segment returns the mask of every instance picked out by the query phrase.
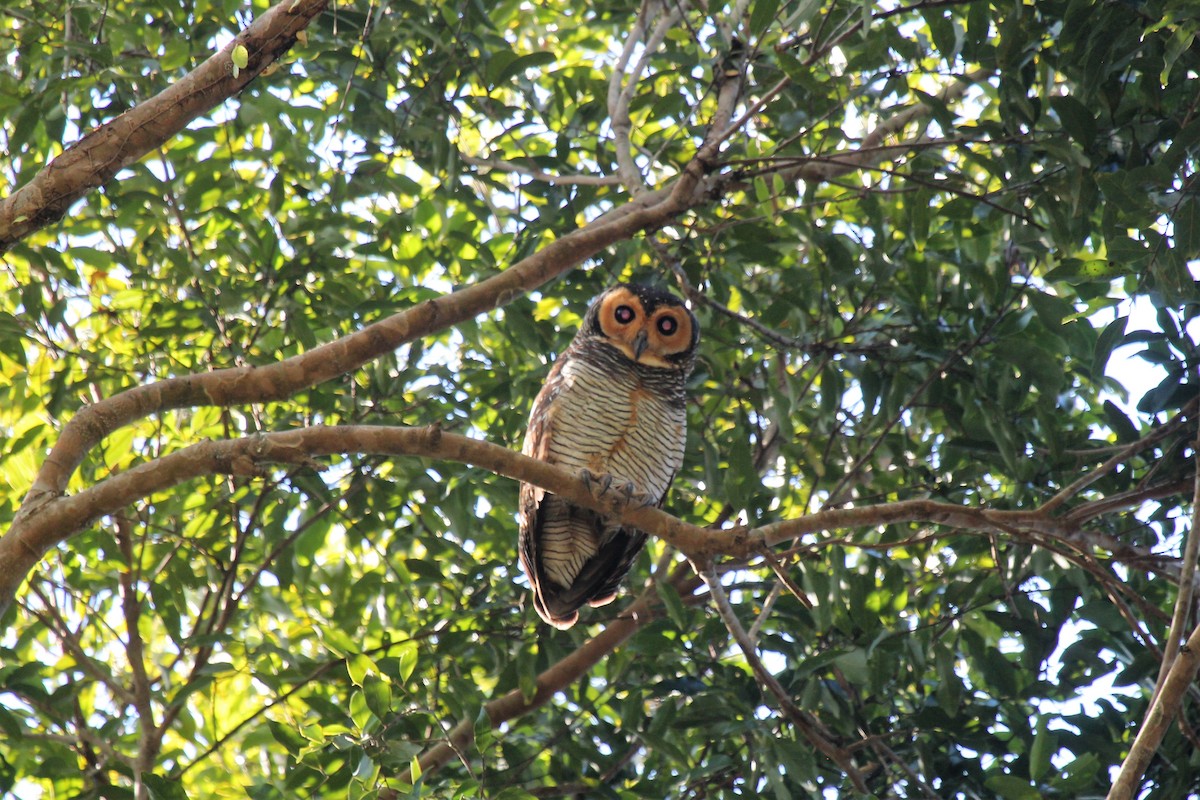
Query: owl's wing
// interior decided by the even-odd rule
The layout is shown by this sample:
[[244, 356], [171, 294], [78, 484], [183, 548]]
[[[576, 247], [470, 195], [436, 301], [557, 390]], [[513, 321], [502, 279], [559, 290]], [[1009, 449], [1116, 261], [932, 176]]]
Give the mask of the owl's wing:
[[[569, 628], [577, 619], [577, 614], [551, 613], [543, 598], [544, 575], [541, 569], [539, 532], [543, 525], [547, 507], [562, 500], [552, 495], [548, 495], [542, 488], [526, 483], [521, 483], [519, 493], [519, 513], [520, 517], [518, 549], [521, 567], [530, 582], [534, 595], [535, 610], [546, 622], [560, 628]], [[550, 444], [553, 433], [555, 410], [558, 406], [557, 399], [565, 384], [562, 374], [563, 357], [559, 357], [534, 401], [523, 449], [525, 455], [550, 463]]]

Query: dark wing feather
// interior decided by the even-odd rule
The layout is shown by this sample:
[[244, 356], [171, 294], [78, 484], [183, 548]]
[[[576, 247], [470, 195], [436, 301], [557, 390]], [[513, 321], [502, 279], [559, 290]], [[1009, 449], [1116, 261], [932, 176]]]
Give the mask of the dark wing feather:
[[[578, 614], [567, 611], [555, 604], [553, 609], [548, 608], [544, 598], [544, 590], [552, 590], [555, 586], [546, 579], [541, 567], [539, 532], [543, 523], [546, 505], [562, 501], [531, 484], [521, 483], [519, 495], [519, 557], [521, 566], [533, 589], [535, 610], [548, 623], [560, 628], [569, 628], [577, 620]], [[565, 355], [555, 362], [544, 385], [535, 398], [523, 450], [524, 454], [539, 460], [550, 462], [550, 443], [553, 432], [553, 418], [556, 398], [563, 388], [562, 367]]]
[[592, 606], [602, 606], [614, 599], [620, 585], [631, 569], [647, 538], [645, 533], [636, 529], [623, 527], [616, 530], [609, 541], [594, 558], [590, 560], [576, 580], [573, 590], [581, 587], [587, 581], [585, 601]]

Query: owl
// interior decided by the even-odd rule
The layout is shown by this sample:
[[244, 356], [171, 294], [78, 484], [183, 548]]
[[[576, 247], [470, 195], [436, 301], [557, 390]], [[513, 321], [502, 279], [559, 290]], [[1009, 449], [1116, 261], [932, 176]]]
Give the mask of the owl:
[[[534, 402], [523, 450], [525, 454], [579, 474], [597, 496], [615, 492], [617, 502], [660, 505], [683, 459], [686, 429], [685, 382], [692, 369], [699, 338], [698, 321], [680, 299], [666, 291], [638, 285], [617, 284], [593, 300], [573, 341], [556, 361]], [[541, 619], [561, 630], [573, 626], [583, 605], [599, 606], [611, 602], [645, 540], [646, 534], [528, 484], [520, 485], [519, 561], [533, 589], [534, 606]]]

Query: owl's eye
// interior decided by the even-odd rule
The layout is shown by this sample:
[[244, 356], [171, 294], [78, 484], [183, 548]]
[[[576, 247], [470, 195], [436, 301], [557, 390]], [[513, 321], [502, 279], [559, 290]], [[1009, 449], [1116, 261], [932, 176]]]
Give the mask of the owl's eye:
[[657, 328], [660, 333], [665, 336], [669, 336], [676, 332], [678, 328], [678, 324], [677, 320], [669, 316], [663, 316], [657, 322]]
[[626, 305], [621, 305], [616, 308], [614, 314], [615, 319], [621, 324], [627, 324], [633, 321], [635, 314], [634, 310], [630, 307]]

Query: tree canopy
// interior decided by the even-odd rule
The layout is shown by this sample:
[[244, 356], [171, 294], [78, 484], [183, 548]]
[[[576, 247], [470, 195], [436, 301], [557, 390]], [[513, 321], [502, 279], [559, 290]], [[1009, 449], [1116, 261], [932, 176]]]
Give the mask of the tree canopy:
[[[44, 1], [0, 10], [0, 548], [0, 790], [24, 797], [643, 797], [1200, 797], [1196, 534], [1200, 222], [1199, 7], [1193, 0], [856, 3], [839, 1], [443, 2]], [[518, 455], [532, 399], [596, 293], [619, 279], [657, 284], [688, 299], [704, 330], [689, 386], [687, 457], [663, 508], [618, 512], [652, 535], [621, 595], [562, 633], [538, 621], [516, 559], [517, 480], [599, 507], [576, 477]]]

